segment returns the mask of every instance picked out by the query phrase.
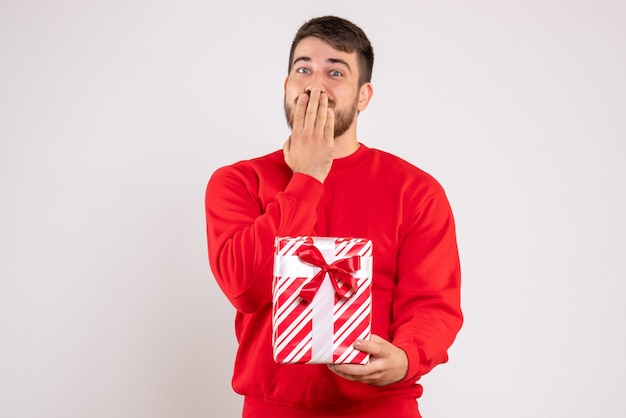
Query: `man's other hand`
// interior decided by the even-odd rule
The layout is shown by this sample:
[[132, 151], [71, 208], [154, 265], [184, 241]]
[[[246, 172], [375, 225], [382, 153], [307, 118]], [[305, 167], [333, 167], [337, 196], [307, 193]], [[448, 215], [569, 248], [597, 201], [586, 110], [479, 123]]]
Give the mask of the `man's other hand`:
[[354, 381], [358, 381], [377, 386], [382, 386], [397, 382], [404, 379], [408, 370], [408, 359], [404, 350], [376, 335], [372, 335], [370, 341], [364, 340], [357, 340], [354, 345], [356, 349], [370, 354], [370, 361], [368, 365], [352, 364], [332, 364], [328, 366], [330, 370], [342, 377]]

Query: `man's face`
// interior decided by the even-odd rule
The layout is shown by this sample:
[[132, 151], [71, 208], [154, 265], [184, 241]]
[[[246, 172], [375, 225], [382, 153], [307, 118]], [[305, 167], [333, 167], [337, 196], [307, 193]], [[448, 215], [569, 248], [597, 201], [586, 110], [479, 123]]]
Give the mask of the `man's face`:
[[359, 109], [358, 62], [356, 52], [348, 53], [337, 50], [327, 43], [315, 37], [308, 37], [300, 41], [294, 50], [292, 67], [285, 83], [285, 97], [284, 104], [288, 127], [293, 128], [293, 114], [298, 97], [302, 92], [309, 91], [316, 86], [328, 95], [329, 105], [335, 112], [335, 137], [342, 136], [354, 123]]

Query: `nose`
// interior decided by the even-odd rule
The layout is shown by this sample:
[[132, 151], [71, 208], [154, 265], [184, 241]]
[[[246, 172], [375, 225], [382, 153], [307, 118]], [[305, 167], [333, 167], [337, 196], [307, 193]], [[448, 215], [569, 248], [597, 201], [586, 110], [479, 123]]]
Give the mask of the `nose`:
[[310, 95], [310, 94], [314, 88], [318, 88], [321, 92], [325, 93], [326, 91], [325, 86], [318, 82], [310, 82], [306, 84], [304, 88], [304, 92], [305, 92]]

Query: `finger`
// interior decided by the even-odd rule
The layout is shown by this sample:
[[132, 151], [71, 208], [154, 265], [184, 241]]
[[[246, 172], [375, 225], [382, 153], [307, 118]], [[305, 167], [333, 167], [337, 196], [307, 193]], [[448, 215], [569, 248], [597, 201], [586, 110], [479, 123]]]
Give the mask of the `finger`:
[[310, 95], [308, 99], [308, 104], [306, 110], [305, 118], [304, 123], [304, 129], [314, 129], [317, 118], [321, 91], [319, 88], [314, 88], [310, 91]]
[[335, 115], [333, 109], [329, 107], [328, 109], [327, 107], [327, 113], [326, 122], [324, 126], [324, 138], [327, 140], [333, 140], [334, 138], [334, 131]]
[[376, 381], [380, 376], [380, 370], [372, 368], [367, 365], [336, 364], [334, 365], [329, 365], [329, 369], [339, 376], [348, 380], [369, 383]]
[[328, 95], [322, 92], [320, 95], [319, 104], [316, 117], [315, 127], [316, 133], [320, 136], [325, 135], [325, 126], [327, 122], [328, 112]]
[[298, 98], [296, 102], [293, 119], [293, 129], [298, 131], [302, 130], [304, 126], [304, 122], [307, 108], [307, 105], [309, 101], [309, 95], [303, 92]]
[[344, 376], [365, 376], [371, 373], [370, 367], [367, 365], [353, 364], [331, 364], [331, 370], [335, 371], [335, 372]]
[[371, 374], [371, 370], [367, 370], [367, 367], [363, 365], [341, 364], [330, 364], [328, 366], [331, 371], [340, 376], [350, 380], [361, 380], [362, 378]]
[[354, 344], [354, 348], [358, 350], [369, 354], [375, 357], [379, 357], [383, 355], [385, 351], [385, 345], [386, 341], [376, 335], [372, 335], [370, 341], [366, 340], [358, 339]]

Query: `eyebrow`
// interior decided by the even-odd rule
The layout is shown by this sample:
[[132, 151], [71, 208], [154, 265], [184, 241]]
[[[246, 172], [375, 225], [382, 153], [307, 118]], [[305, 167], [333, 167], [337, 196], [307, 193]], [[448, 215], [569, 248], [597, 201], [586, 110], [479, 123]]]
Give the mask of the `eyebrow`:
[[[330, 63], [342, 64], [342, 65], [346, 66], [349, 71], [351, 71], [352, 70], [350, 66], [345, 60], [337, 58], [329, 58], [325, 60]], [[292, 62], [292, 67], [296, 65], [298, 62], [302, 61], [306, 62], [310, 62], [313, 60], [309, 57], [305, 56], [300, 56], [302, 57], [298, 57]]]

